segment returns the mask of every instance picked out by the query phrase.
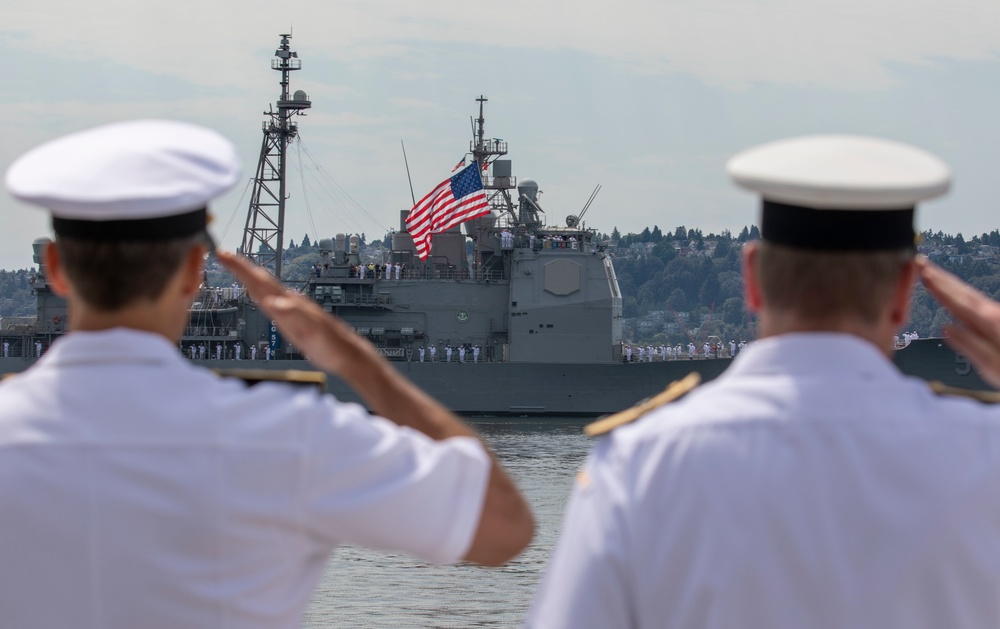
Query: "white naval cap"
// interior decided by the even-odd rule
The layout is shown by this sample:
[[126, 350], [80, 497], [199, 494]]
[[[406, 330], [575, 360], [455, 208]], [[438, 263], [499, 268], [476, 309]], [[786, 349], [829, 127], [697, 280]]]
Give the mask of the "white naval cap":
[[240, 176], [240, 161], [232, 144], [218, 133], [193, 124], [164, 120], [137, 120], [106, 125], [61, 137], [30, 150], [15, 161], [6, 172], [5, 185], [14, 198], [50, 209], [57, 235], [107, 240], [154, 240], [179, 238], [204, 232], [207, 224], [207, 203], [233, 186]]
[[729, 160], [726, 170], [735, 183], [762, 195], [761, 236], [763, 240], [794, 247], [822, 250], [873, 250], [914, 247], [913, 213], [916, 202], [940, 196], [949, 190], [951, 179], [950, 169], [942, 160], [923, 150], [903, 143], [872, 137], [848, 135], [815, 135], [782, 140], [761, 145], [738, 154]]

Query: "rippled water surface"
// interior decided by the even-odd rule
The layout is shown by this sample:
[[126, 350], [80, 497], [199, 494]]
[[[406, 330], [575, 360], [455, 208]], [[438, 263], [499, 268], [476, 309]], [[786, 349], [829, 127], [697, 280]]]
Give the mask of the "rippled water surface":
[[523, 620], [541, 572], [554, 545], [562, 520], [562, 516], [576, 473], [592, 443], [580, 431], [590, 419], [570, 419], [486, 418], [471, 421], [516, 480], [532, 505], [537, 523], [536, 537], [531, 545], [517, 560], [502, 568], [487, 569], [470, 566], [433, 566], [403, 556], [354, 547], [341, 547], [335, 554], [304, 618], [303, 626], [312, 629], [332, 627], [486, 627], [495, 628], [518, 627]]

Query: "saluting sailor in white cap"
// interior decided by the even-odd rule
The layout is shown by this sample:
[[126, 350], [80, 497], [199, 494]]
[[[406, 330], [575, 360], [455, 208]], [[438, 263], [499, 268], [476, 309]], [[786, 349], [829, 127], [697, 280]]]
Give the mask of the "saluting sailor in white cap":
[[347, 381], [375, 413], [290, 384], [260, 384], [250, 390], [243, 382], [220, 377], [181, 358], [176, 349], [202, 278], [208, 203], [239, 180], [239, 165], [233, 145], [213, 131], [180, 122], [149, 120], [110, 125], [57, 139], [22, 156], [6, 173], [6, 186], [15, 197], [51, 210], [56, 240], [46, 250], [47, 281], [68, 300], [70, 327], [29, 370], [0, 384], [0, 605], [6, 622], [26, 627], [296, 627], [331, 551], [341, 542], [365, 544], [412, 553], [428, 561], [502, 563], [521, 550], [531, 537], [533, 519], [520, 494], [469, 428], [407, 381], [366, 342], [303, 296], [287, 292], [269, 273], [232, 254], [218, 254], [291, 343], [310, 348], [313, 363]]
[[916, 271], [913, 220], [914, 205], [949, 190], [949, 167], [928, 152], [896, 142], [855, 136], [815, 136], [770, 143], [735, 156], [727, 167], [737, 184], [762, 195], [761, 241], [743, 247], [748, 306], [758, 314], [761, 339], [739, 353], [722, 376], [603, 438], [587, 461], [569, 506], [564, 527], [526, 626], [550, 629], [693, 627], [841, 628], [846, 627], [1000, 627], [1000, 525], [1000, 412], [996, 408], [935, 395], [925, 381], [903, 376], [889, 358], [893, 335], [906, 321]]

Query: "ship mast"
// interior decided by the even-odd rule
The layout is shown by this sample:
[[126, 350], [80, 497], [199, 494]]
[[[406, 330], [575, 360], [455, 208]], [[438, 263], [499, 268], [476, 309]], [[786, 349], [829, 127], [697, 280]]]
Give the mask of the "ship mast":
[[284, 216], [286, 193], [286, 156], [288, 143], [297, 136], [297, 125], [291, 118], [312, 106], [305, 91], [298, 90], [289, 98], [289, 73], [302, 68], [296, 52], [291, 51], [289, 41], [291, 34], [281, 34], [280, 46], [271, 62], [271, 69], [281, 72], [281, 94], [277, 104], [277, 111], [271, 106], [264, 113], [267, 118], [262, 124], [263, 140], [249, 205], [241, 252], [258, 264], [272, 271], [277, 278], [281, 279], [281, 260], [283, 248]]
[[[514, 217], [513, 206], [509, 191], [516, 187], [516, 179], [511, 174], [509, 161], [496, 162], [496, 158], [506, 155], [508, 151], [507, 142], [501, 139], [486, 139], [485, 134], [484, 103], [489, 100], [482, 95], [475, 100], [479, 103], [479, 117], [474, 121], [473, 130], [473, 138], [470, 142], [470, 151], [484, 176], [484, 187], [491, 192], [491, 205], [497, 209], [508, 213], [513, 220]], [[494, 162], [495, 168], [492, 176], [486, 176], [487, 166]]]

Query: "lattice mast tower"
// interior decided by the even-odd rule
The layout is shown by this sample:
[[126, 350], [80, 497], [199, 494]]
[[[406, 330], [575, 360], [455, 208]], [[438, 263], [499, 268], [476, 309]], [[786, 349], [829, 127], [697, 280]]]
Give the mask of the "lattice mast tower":
[[289, 99], [289, 77], [291, 72], [301, 69], [301, 62], [290, 48], [291, 34], [281, 34], [280, 45], [271, 61], [271, 69], [281, 72], [281, 95], [276, 104], [277, 110], [272, 106], [264, 113], [268, 118], [262, 123], [263, 140], [248, 211], [241, 251], [260, 265], [272, 271], [277, 278], [281, 279], [281, 260], [283, 248], [284, 216], [286, 195], [286, 158], [288, 143], [297, 136], [297, 124], [291, 119], [312, 106], [305, 91], [297, 90]]

